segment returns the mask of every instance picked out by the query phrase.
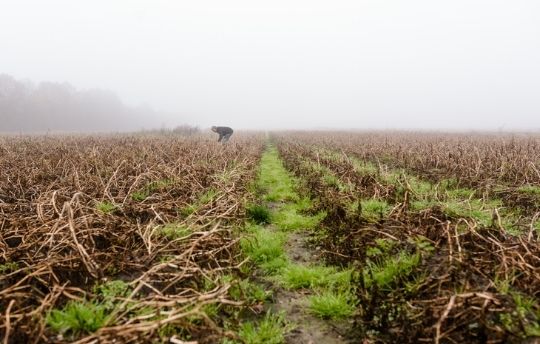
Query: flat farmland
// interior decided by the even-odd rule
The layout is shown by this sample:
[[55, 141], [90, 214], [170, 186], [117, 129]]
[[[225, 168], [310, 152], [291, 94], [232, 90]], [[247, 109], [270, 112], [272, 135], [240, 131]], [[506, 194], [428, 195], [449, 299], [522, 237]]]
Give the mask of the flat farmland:
[[406, 343], [526, 343], [540, 336], [540, 136], [531, 134], [368, 132], [292, 132], [236, 133], [225, 146], [205, 136], [146, 135], [42, 136], [0, 136], [0, 335], [4, 343], [339, 343]]

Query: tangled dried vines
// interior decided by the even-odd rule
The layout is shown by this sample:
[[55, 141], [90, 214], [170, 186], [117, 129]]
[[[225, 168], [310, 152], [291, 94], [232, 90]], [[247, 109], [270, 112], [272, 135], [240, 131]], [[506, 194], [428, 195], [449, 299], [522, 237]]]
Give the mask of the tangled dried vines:
[[[242, 202], [248, 181], [252, 179], [263, 142], [256, 136], [237, 137], [236, 143], [223, 147], [202, 138], [126, 137], [52, 137], [4, 138], [0, 143], [0, 264], [4, 268], [0, 278], [0, 329], [5, 343], [67, 342], [78, 338], [79, 343], [122, 341], [152, 342], [166, 335], [167, 326], [181, 328], [186, 334], [203, 342], [209, 342], [226, 335], [218, 319], [213, 319], [201, 310], [208, 304], [240, 306], [241, 302], [231, 300], [228, 294], [230, 283], [223, 281], [219, 276], [235, 271], [243, 263], [238, 254], [237, 239], [229, 229], [242, 215]], [[51, 310], [61, 308], [71, 300], [82, 302], [101, 301], [103, 297], [96, 290], [96, 286], [114, 280], [125, 281], [129, 286], [127, 294], [116, 295], [106, 323], [94, 333], [54, 334], [46, 324]]]
[[[360, 336], [371, 342], [393, 342], [398, 335], [402, 342], [417, 342], [454, 343], [471, 342], [484, 343], [519, 342], [522, 338], [539, 335], [539, 307], [538, 302], [540, 287], [540, 247], [538, 233], [523, 224], [521, 233], [508, 233], [505, 229], [498, 209], [494, 209], [492, 221], [485, 223], [474, 217], [444, 212], [438, 202], [417, 210], [410, 206], [419, 192], [409, 185], [407, 175], [401, 175], [392, 182], [383, 176], [386, 166], [378, 165], [377, 171], [360, 171], [348, 156], [366, 156], [357, 152], [371, 150], [376, 143], [370, 142], [369, 148], [358, 144], [359, 140], [345, 135], [321, 136], [304, 134], [287, 135], [281, 134], [279, 148], [288, 168], [306, 180], [306, 190], [319, 200], [319, 209], [328, 212], [322, 228], [324, 234], [316, 236], [328, 260], [336, 264], [356, 266], [359, 272], [358, 289], [359, 308], [356, 329]], [[362, 202], [374, 199], [388, 202], [388, 211], [375, 221], [366, 216], [366, 209], [362, 209]], [[532, 155], [520, 156], [513, 168], [534, 164], [537, 151]], [[525, 206], [521, 220], [524, 224], [536, 223], [536, 216]], [[439, 180], [457, 175], [455, 169], [440, 169], [437, 176]], [[408, 153], [417, 156], [428, 155], [429, 145]], [[445, 200], [435, 185], [428, 196]], [[501, 176], [498, 182], [521, 183], [517, 179]], [[461, 170], [464, 177], [476, 162], [472, 160]], [[382, 153], [393, 154], [385, 150], [369, 153], [377, 156]], [[336, 154], [328, 153], [315, 147], [333, 150]], [[489, 162], [482, 166], [496, 166], [499, 162]], [[535, 180], [534, 174], [528, 173], [528, 179]], [[402, 147], [412, 144], [404, 140]], [[496, 172], [488, 169], [485, 173]]]

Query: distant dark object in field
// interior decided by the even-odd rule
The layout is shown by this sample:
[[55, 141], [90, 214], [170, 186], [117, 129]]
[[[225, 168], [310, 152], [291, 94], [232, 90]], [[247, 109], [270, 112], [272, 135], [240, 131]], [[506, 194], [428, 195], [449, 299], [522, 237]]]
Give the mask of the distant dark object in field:
[[233, 129], [229, 127], [213, 126], [212, 125], [211, 129], [214, 133], [215, 132], [219, 134], [219, 137], [218, 142], [226, 143], [232, 135], [233, 133]]

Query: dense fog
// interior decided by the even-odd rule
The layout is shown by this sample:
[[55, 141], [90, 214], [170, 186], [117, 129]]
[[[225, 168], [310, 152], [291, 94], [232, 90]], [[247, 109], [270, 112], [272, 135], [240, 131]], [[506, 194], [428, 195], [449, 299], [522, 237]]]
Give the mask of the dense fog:
[[452, 1], [402, 0], [277, 0], [269, 2], [242, 0], [223, 1], [129, 0], [83, 2], [67, 0], [5, 0], [0, 7], [0, 72], [13, 76], [18, 83], [4, 76], [0, 115], [0, 131], [71, 130], [132, 130], [140, 128], [172, 127], [186, 123], [204, 128], [214, 125], [226, 125], [234, 128], [271, 129], [285, 128], [302, 129], [326, 128], [367, 129], [540, 130], [540, 0], [458, 0]]
[[131, 131], [146, 128], [157, 128], [161, 124], [152, 122], [152, 118], [157, 118], [157, 113], [148, 107], [130, 107], [125, 105], [114, 92], [99, 89], [79, 90], [67, 83], [42, 82], [37, 85], [29, 81], [17, 80], [3, 73], [0, 77], [0, 132], [31, 133], [56, 132], [91, 132], [114, 131]]

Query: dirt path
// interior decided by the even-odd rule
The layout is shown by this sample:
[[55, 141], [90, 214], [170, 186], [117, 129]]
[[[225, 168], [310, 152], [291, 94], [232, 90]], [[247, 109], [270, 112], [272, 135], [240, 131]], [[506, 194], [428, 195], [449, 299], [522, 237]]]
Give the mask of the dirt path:
[[[309, 290], [292, 291], [283, 289], [276, 285], [275, 288], [275, 302], [271, 308], [277, 312], [284, 311], [289, 321], [297, 326], [286, 337], [287, 343], [312, 344], [330, 344], [349, 343], [345, 339], [345, 335], [349, 326], [348, 322], [343, 320], [339, 321], [323, 320], [312, 315], [306, 312], [306, 296], [312, 295]], [[310, 234], [308, 231], [294, 232], [290, 234], [286, 246], [286, 250], [289, 257], [293, 263], [304, 264], [310, 264], [318, 261], [316, 251], [309, 247], [307, 242]], [[274, 228], [267, 228], [270, 230], [277, 230]]]
[[284, 336], [275, 343], [314, 344], [338, 344], [352, 342], [345, 338], [351, 326], [350, 322], [353, 317], [352, 306], [346, 293], [350, 293], [352, 276], [345, 270], [335, 267], [327, 267], [319, 257], [318, 250], [308, 243], [324, 214], [308, 214], [312, 205], [310, 199], [300, 197], [297, 191], [298, 180], [292, 177], [284, 167], [276, 148], [270, 145], [261, 159], [261, 164], [257, 187], [261, 192], [258, 196], [262, 208], [267, 209], [271, 223], [258, 227], [256, 236], [264, 243], [258, 249], [264, 253], [255, 257], [260, 263], [256, 279], [266, 285], [266, 289], [272, 291], [272, 302], [266, 304], [264, 308], [274, 314], [283, 314], [288, 330], [284, 331]]

